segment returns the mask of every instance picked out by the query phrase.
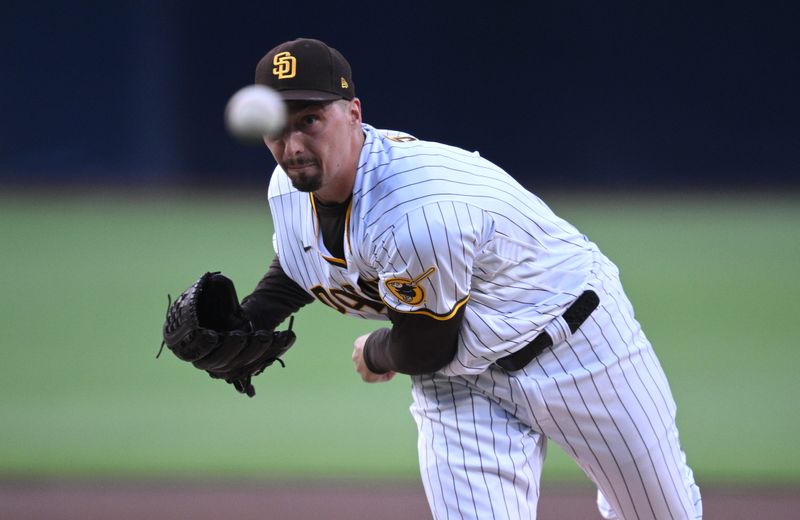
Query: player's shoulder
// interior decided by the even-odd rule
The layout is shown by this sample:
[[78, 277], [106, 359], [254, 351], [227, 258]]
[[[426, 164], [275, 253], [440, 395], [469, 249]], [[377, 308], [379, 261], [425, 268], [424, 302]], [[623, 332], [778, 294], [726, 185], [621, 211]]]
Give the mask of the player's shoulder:
[[365, 181], [380, 184], [382, 189], [390, 191], [399, 186], [414, 184], [424, 178], [437, 178], [459, 181], [458, 176], [466, 172], [485, 172], [489, 170], [499, 171], [498, 167], [481, 157], [477, 151], [472, 151], [435, 141], [420, 139], [408, 133], [394, 130], [378, 130], [368, 127], [372, 131], [367, 134], [367, 139], [360, 169], [365, 177]]
[[433, 141], [421, 140], [408, 133], [391, 130], [378, 130], [365, 125], [367, 136], [354, 192], [354, 211], [368, 228], [384, 231], [403, 215], [425, 205], [445, 201], [461, 200], [472, 191], [481, 189], [480, 182], [474, 181], [471, 187], [465, 183], [465, 178], [474, 173], [484, 173], [493, 167], [480, 158], [479, 154]]
[[372, 146], [397, 159], [410, 160], [436, 155], [469, 158], [481, 157], [477, 151], [469, 151], [459, 147], [442, 143], [437, 141], [423, 139], [404, 131], [385, 129], [377, 129], [365, 124], [366, 128], [372, 131], [374, 142]]
[[[382, 129], [372, 128], [372, 129], [377, 137], [391, 143], [404, 143], [419, 142], [419, 139], [409, 133], [403, 131], [387, 129]], [[371, 128], [367, 124], [366, 127]]]

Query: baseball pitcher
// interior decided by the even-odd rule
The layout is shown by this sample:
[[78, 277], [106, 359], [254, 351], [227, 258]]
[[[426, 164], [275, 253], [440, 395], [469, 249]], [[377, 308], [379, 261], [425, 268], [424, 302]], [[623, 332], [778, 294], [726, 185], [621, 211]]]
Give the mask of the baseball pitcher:
[[703, 516], [700, 494], [680, 444], [675, 421], [676, 409], [667, 379], [621, 285], [617, 268], [592, 242], [499, 167], [473, 152], [365, 125], [348, 62], [338, 51], [317, 40], [298, 39], [276, 46], [256, 65], [256, 83], [279, 91], [288, 106], [288, 120], [282, 132], [264, 138], [278, 165], [271, 177], [268, 196], [275, 227], [273, 261], [261, 282], [240, 304], [222, 274], [208, 274], [212, 289], [192, 289], [175, 304], [165, 329], [165, 342], [176, 354], [250, 395], [255, 393], [250, 378], [274, 362], [295, 340], [290, 330], [275, 332], [276, 327], [302, 306], [317, 301], [344, 315], [385, 321], [387, 326], [355, 340], [352, 357], [358, 374], [367, 382], [387, 381], [401, 373], [411, 377], [421, 477], [434, 518], [535, 518], [547, 440], [555, 442], [569, 454], [598, 487], [598, 506], [603, 518], [648, 519], [694, 519]]

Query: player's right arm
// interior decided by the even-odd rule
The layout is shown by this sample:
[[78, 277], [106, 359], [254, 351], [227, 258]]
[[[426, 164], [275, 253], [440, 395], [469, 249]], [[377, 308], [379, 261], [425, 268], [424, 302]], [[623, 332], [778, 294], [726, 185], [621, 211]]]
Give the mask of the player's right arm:
[[463, 203], [446, 201], [431, 203], [406, 214], [386, 233], [386, 237], [376, 249], [375, 263], [379, 268], [381, 298], [387, 306], [392, 328], [376, 330], [367, 339], [364, 348], [364, 364], [372, 373], [397, 372], [408, 374], [430, 373], [440, 370], [453, 360], [458, 350], [458, 342], [470, 292], [473, 264], [476, 253], [493, 231], [493, 223], [482, 210]]
[[273, 330], [290, 315], [296, 312], [303, 306], [313, 302], [314, 298], [310, 295], [284, 272], [276, 254], [267, 272], [257, 285], [254, 291], [242, 300], [242, 309], [256, 330]]
[[438, 320], [424, 315], [400, 313], [390, 309], [388, 313], [393, 327], [379, 329], [370, 334], [364, 347], [364, 364], [374, 374], [397, 372], [411, 375], [435, 372], [448, 364], [454, 357], [457, 351], [459, 330], [463, 319], [464, 308], [460, 307], [448, 320]]

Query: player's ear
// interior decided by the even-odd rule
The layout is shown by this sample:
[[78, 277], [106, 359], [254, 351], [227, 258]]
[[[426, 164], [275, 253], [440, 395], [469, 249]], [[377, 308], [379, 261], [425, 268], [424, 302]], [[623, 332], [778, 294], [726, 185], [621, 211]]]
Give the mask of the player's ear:
[[359, 98], [354, 98], [349, 104], [348, 109], [348, 113], [353, 123], [360, 125], [362, 121], [362, 116], [360, 100]]

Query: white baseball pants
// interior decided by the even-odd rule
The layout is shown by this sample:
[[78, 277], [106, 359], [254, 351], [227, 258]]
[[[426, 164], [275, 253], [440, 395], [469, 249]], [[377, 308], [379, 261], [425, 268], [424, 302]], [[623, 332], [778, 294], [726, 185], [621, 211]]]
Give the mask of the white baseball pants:
[[591, 288], [600, 296], [600, 305], [577, 331], [537, 357], [522, 370], [507, 373], [494, 365], [479, 375], [449, 377], [433, 374], [412, 377], [414, 401], [410, 409], [417, 423], [420, 470], [429, 505], [435, 519], [535, 519], [547, 439], [558, 444], [571, 456], [598, 488], [598, 510], [605, 519], [694, 519], [703, 517], [700, 493], [679, 443], [675, 419], [676, 406], [662, 368], [637, 321], [615, 273], [599, 274]]

